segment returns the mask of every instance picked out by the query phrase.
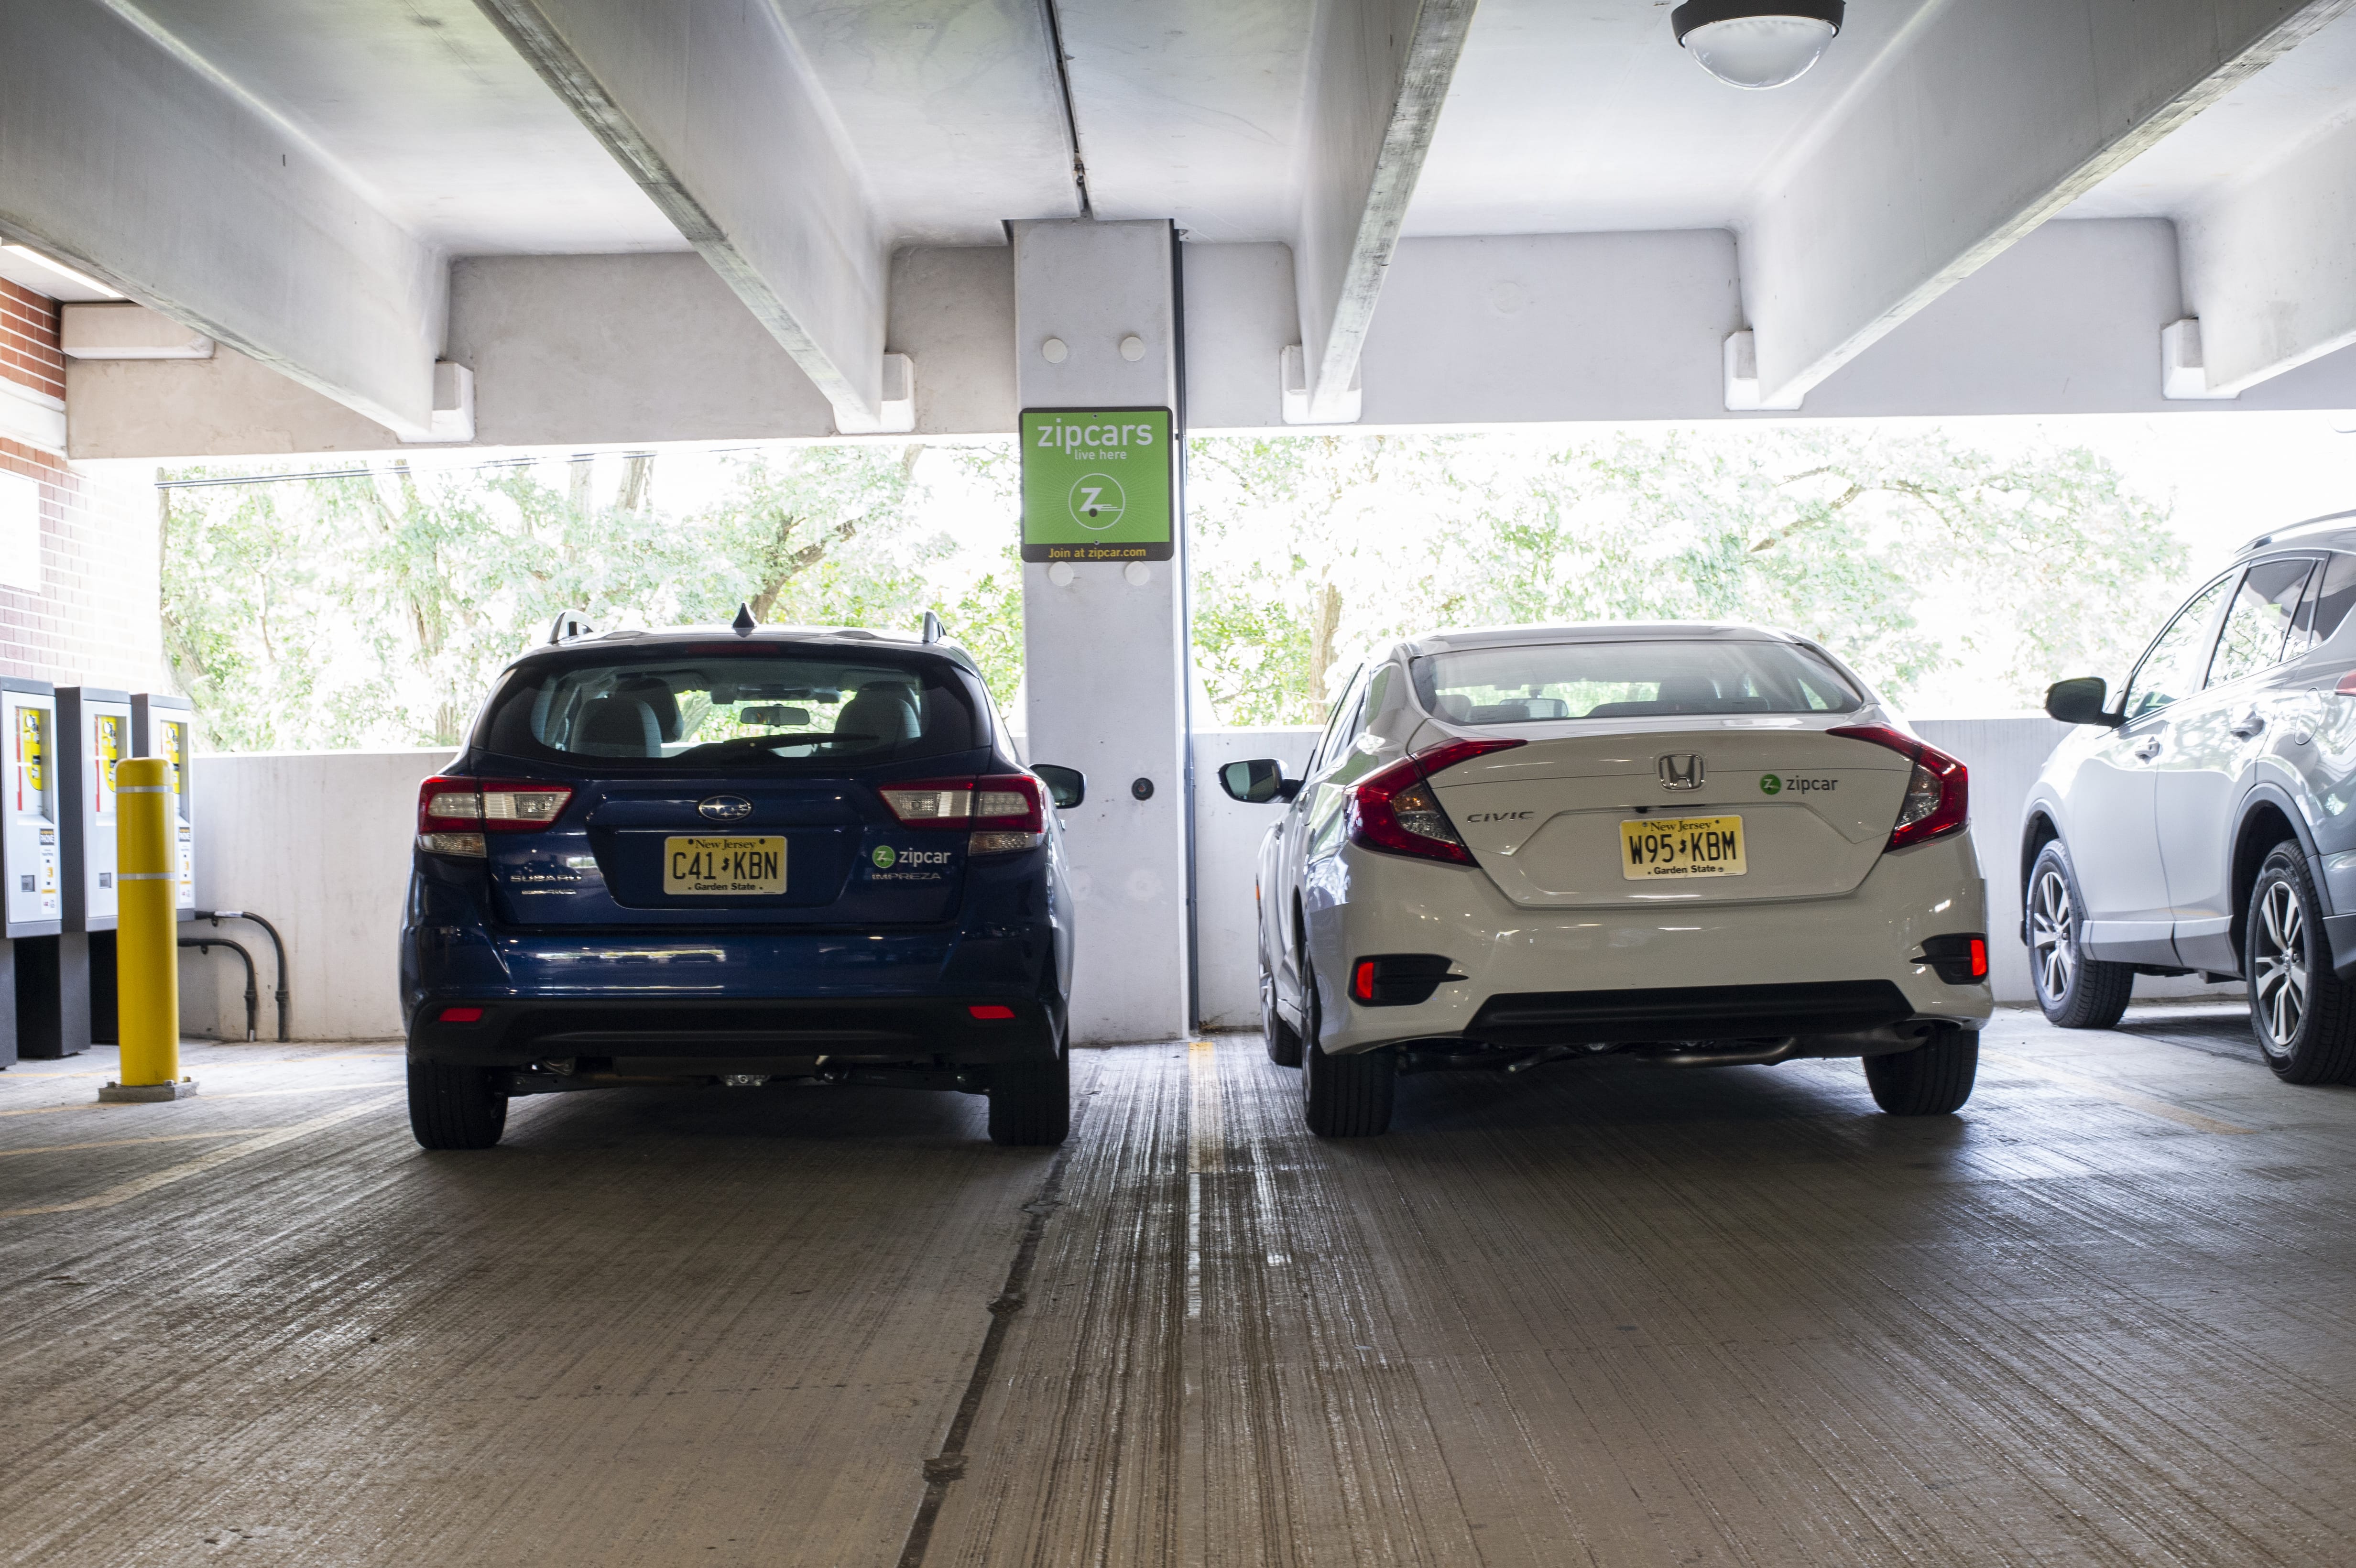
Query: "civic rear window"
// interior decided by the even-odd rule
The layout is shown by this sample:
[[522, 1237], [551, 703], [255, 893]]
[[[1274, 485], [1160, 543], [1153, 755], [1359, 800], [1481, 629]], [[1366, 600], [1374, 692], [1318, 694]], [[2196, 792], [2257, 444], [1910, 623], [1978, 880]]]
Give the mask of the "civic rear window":
[[1473, 725], [1679, 715], [1850, 712], [1864, 699], [1823, 657], [1797, 645], [1772, 642], [1646, 640], [1573, 643], [1468, 650], [1415, 658], [1411, 673], [1424, 709], [1453, 723]]
[[805, 772], [905, 761], [971, 751], [988, 742], [978, 684], [948, 660], [926, 657], [841, 657], [723, 648], [678, 649], [537, 663], [514, 670], [494, 698], [477, 743], [506, 756], [615, 765], [632, 772], [712, 768]]

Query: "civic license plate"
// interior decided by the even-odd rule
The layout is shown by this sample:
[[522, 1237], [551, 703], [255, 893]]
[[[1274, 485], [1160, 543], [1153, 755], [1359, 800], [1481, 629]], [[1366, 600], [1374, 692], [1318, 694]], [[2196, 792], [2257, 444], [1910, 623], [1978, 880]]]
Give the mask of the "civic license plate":
[[752, 895], [785, 893], [785, 842], [782, 837], [729, 836], [710, 837], [674, 837], [664, 839], [664, 892], [673, 895]]
[[1622, 821], [1623, 853], [1622, 868], [1624, 880], [1735, 877], [1747, 874], [1741, 817], [1732, 816], [1676, 819], [1644, 818]]

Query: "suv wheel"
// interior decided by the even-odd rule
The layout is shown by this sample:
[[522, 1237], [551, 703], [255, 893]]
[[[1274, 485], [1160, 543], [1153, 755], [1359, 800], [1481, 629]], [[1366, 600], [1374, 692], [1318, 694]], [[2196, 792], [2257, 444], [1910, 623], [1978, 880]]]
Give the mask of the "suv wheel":
[[1260, 1011], [1264, 1040], [1269, 1060], [1280, 1067], [1297, 1068], [1302, 1066], [1302, 1046], [1301, 1037], [1282, 1018], [1277, 1008], [1275, 979], [1265, 968], [1264, 962], [1258, 976]]
[[1864, 1058], [1864, 1070], [1870, 1091], [1879, 1107], [1888, 1115], [1903, 1116], [1949, 1115], [1967, 1102], [1975, 1087], [1978, 1050], [1977, 1033], [1963, 1029], [1942, 1029], [1929, 1042], [1910, 1051]]
[[2131, 965], [2089, 959], [2083, 951], [2083, 901], [2068, 854], [2058, 838], [2044, 844], [2030, 869], [2025, 898], [2025, 920], [2033, 984], [2040, 1010], [2051, 1022], [2068, 1029], [2109, 1029], [2117, 1023], [2130, 1000], [2134, 975]]
[[1053, 1147], [1065, 1142], [1070, 1126], [1069, 1061], [1067, 1043], [1058, 1039], [1052, 1059], [1004, 1062], [994, 1066], [988, 1095], [988, 1134], [992, 1142], [1008, 1147]]
[[2261, 866], [2245, 919], [2244, 953], [2254, 1031], [2270, 1069], [2286, 1083], [2307, 1084], [2343, 1082], [2356, 1075], [2356, 990], [2334, 975], [2323, 946], [2320, 912], [2304, 857], [2294, 841], [2276, 845]]
[[496, 1146], [502, 1137], [509, 1098], [500, 1084], [500, 1072], [496, 1069], [411, 1060], [407, 1066], [408, 1104], [413, 1136], [420, 1147], [429, 1150], [484, 1149]]
[[1397, 1058], [1387, 1048], [1345, 1055], [1328, 1055], [1321, 1043], [1322, 1008], [1312, 974], [1303, 969], [1308, 1029], [1301, 1040], [1304, 1119], [1311, 1132], [1321, 1137], [1376, 1136], [1387, 1130], [1393, 1111]]

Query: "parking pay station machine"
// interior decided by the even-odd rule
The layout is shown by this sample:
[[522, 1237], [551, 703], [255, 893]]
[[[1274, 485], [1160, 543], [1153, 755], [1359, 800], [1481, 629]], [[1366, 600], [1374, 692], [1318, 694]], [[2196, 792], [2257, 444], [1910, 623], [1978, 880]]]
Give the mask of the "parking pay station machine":
[[[80, 946], [81, 1035], [66, 1037], [69, 1051], [114, 1040], [117, 814], [115, 768], [133, 754], [130, 693], [89, 687], [60, 687], [56, 694], [59, 743], [57, 767], [63, 854], [60, 869], [62, 905], [61, 964], [72, 964]], [[74, 1020], [70, 1013], [64, 1018], [70, 1031]]]
[[193, 709], [187, 698], [142, 693], [131, 697], [132, 755], [166, 761], [172, 795], [171, 827], [175, 836], [177, 918], [184, 922], [193, 919], [196, 906], [191, 758]]
[[[10, 1029], [5, 1057], [65, 1055], [62, 1007], [65, 975], [59, 961], [62, 924], [62, 861], [56, 758], [58, 729], [54, 688], [49, 683], [0, 676], [0, 764], [5, 766], [5, 799], [0, 799], [0, 964], [9, 995], [0, 1019]], [[77, 983], [84, 987], [82, 1014], [86, 1017], [86, 970]]]

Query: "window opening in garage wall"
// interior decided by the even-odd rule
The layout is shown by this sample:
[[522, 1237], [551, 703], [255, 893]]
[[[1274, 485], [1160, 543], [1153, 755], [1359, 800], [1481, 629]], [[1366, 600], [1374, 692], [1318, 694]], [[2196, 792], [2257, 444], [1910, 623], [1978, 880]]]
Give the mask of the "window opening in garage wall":
[[1359, 432], [1196, 438], [1191, 452], [1189, 496], [1196, 661], [1226, 722], [1247, 725], [1317, 723], [1348, 672], [1381, 642], [1436, 627], [1634, 619], [1742, 619], [1818, 635], [1912, 714], [1972, 718], [2035, 709], [2051, 680], [2095, 672], [2117, 681], [2182, 593], [2258, 532], [2356, 504], [2348, 475], [2356, 441], [2329, 415], [2199, 416], [1721, 422], [1700, 426], [1558, 427], [1451, 433]]
[[765, 624], [844, 624], [917, 630], [926, 609], [937, 610], [1006, 701], [1021, 677], [1021, 577], [1012, 527], [1014, 471], [1011, 443], [696, 447], [588, 453], [412, 454], [315, 464], [306, 470], [219, 465], [162, 471], [164, 634], [176, 678], [196, 701], [202, 751], [260, 752], [455, 744], [500, 667], [541, 638], [560, 611], [584, 609], [604, 627], [726, 623], [745, 601]]

